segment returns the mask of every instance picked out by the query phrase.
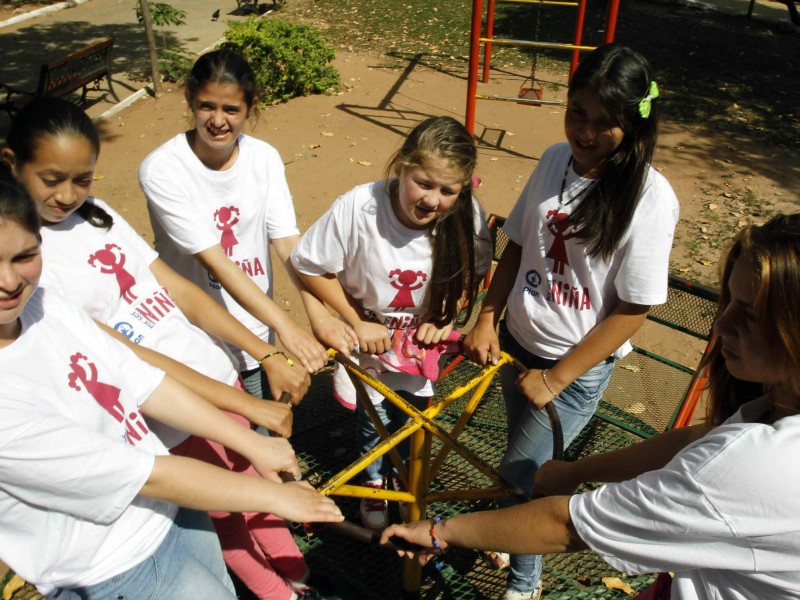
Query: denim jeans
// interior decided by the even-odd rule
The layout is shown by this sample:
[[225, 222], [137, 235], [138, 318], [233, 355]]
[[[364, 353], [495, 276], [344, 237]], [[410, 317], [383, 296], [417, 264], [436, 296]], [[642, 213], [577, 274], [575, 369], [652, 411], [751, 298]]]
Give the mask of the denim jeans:
[[234, 587], [225, 567], [218, 539], [207, 513], [181, 508], [176, 516], [175, 521], [164, 540], [154, 554], [129, 570], [98, 584], [72, 590], [62, 590], [55, 596], [59, 600], [155, 600], [159, 599], [180, 600], [195, 600], [199, 598], [236, 599]]
[[[388, 400], [384, 399], [379, 404], [374, 405], [382, 423], [390, 434], [394, 433], [409, 421], [410, 417]], [[359, 445], [362, 456], [380, 442], [380, 438], [369, 416], [359, 404], [358, 409], [358, 429]], [[366, 480], [382, 480], [387, 476], [392, 463], [387, 454], [378, 458], [364, 469]], [[417, 396], [409, 392], [397, 391], [398, 395], [420, 410], [426, 409], [429, 401], [428, 397]], [[408, 461], [410, 449], [410, 437], [402, 441], [396, 448], [404, 461]]]
[[[256, 398], [271, 400], [272, 397], [267, 376], [260, 366], [255, 369], [239, 372], [244, 390]], [[264, 436], [270, 437], [270, 433], [268, 429], [260, 425], [254, 427], [255, 431]]]
[[[541, 465], [552, 457], [553, 441], [549, 419], [545, 410], [536, 410], [516, 387], [516, 380], [519, 374], [511, 365], [501, 367], [500, 376], [508, 416], [509, 446], [499, 468], [500, 473], [510, 484], [531, 491], [536, 472]], [[613, 368], [613, 358], [608, 358], [588, 371], [563, 390], [554, 401], [560, 418], [565, 448], [569, 445], [587, 424], [593, 415], [605, 389], [609, 382]], [[529, 592], [535, 589], [541, 575], [541, 557], [537, 555], [512, 555], [507, 588], [520, 592]], [[500, 346], [508, 353], [522, 361], [528, 368], [548, 368], [556, 362], [538, 358], [531, 354], [516, 342], [504, 326], [500, 328]], [[513, 499], [502, 501], [502, 506], [510, 506], [520, 501]]]

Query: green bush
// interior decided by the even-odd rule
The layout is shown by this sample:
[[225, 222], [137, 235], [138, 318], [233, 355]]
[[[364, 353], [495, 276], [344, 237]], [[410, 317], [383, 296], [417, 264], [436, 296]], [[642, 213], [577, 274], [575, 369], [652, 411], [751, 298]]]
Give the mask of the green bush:
[[338, 89], [340, 81], [339, 72], [330, 64], [335, 56], [333, 48], [326, 41], [318, 30], [310, 26], [286, 22], [274, 19], [258, 19], [252, 18], [245, 22], [231, 23], [225, 33], [226, 41], [223, 47], [240, 51], [246, 58], [254, 70], [261, 95], [261, 105], [269, 105], [284, 102], [294, 97], [322, 93], [330, 93]]

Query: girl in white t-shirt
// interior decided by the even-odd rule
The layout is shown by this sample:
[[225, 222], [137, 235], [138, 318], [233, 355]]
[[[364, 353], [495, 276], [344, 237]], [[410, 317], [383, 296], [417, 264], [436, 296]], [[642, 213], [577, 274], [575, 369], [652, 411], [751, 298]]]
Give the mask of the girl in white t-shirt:
[[[460, 516], [441, 522], [420, 521], [408, 527], [393, 527], [383, 533], [386, 539], [395, 534], [431, 549], [434, 536], [440, 552], [452, 546], [547, 553], [594, 550], [616, 570], [635, 575], [663, 571], [654, 584], [636, 598], [684, 600], [716, 599], [737, 600], [793, 600], [800, 597], [800, 520], [797, 513], [800, 488], [800, 319], [800, 214], [774, 216], [766, 224], [743, 227], [723, 262], [714, 344], [700, 366], [709, 375], [707, 420], [697, 425], [671, 430], [621, 450], [586, 457], [574, 462], [547, 461], [536, 474], [536, 492], [549, 496], [512, 508]], [[590, 492], [571, 495], [580, 483], [609, 482]]]
[[[99, 600], [111, 597], [188, 599], [236, 597], [204, 510], [268, 512], [297, 521], [340, 521], [341, 515], [334, 503], [302, 483], [280, 483], [280, 472], [300, 473], [294, 454], [287, 440], [264, 437], [229, 418], [162, 371], [139, 360], [129, 349], [100, 329], [91, 318], [51, 289], [36, 289], [42, 268], [38, 213], [22, 187], [0, 181], [0, 380], [4, 381], [0, 395], [0, 559], [47, 595], [65, 590], [61, 597]], [[144, 419], [153, 419], [215, 441], [248, 458], [258, 470], [252, 475], [237, 474], [193, 459], [169, 455]]]
[[[134, 351], [192, 387], [196, 392], [246, 425], [250, 425], [239, 413], [287, 437], [291, 431], [291, 413], [288, 406], [255, 398], [243, 391], [229, 356], [208, 334], [218, 336], [260, 356], [277, 352], [276, 348], [258, 338], [200, 289], [170, 269], [121, 216], [100, 200], [90, 197], [94, 166], [100, 147], [98, 133], [88, 116], [74, 104], [60, 99], [42, 99], [26, 104], [13, 121], [2, 157], [7, 167], [32, 196], [44, 226], [42, 231], [45, 268], [44, 285], [54, 288], [96, 320], [133, 343]], [[238, 577], [260, 598], [284, 600], [293, 596], [291, 581], [303, 586], [309, 570], [284, 520], [273, 515], [224, 513], [211, 513], [222, 544], [225, 560]], [[249, 462], [220, 445], [153, 422], [153, 429], [172, 454], [194, 457], [235, 471], [253, 471]], [[300, 400], [310, 380], [305, 370], [289, 366], [284, 360], [263, 360], [262, 365], [277, 396], [285, 392]]]
[[[285, 177], [283, 163], [277, 151], [266, 143], [242, 133], [246, 121], [255, 110], [258, 101], [255, 77], [245, 59], [233, 51], [219, 50], [201, 56], [194, 65], [186, 85], [186, 99], [194, 119], [194, 128], [173, 138], [152, 152], [139, 167], [139, 181], [147, 199], [154, 231], [156, 249], [167, 264], [210, 294], [215, 300], [264, 341], [274, 343], [276, 333], [285, 347], [310, 373], [319, 370], [328, 361], [325, 350], [308, 331], [298, 325], [273, 301], [272, 273], [270, 245], [276, 250], [282, 263], [286, 262], [299, 237], [292, 200]], [[244, 353], [235, 343], [228, 346], [236, 358], [246, 389], [256, 396], [266, 397], [267, 391], [258, 360], [281, 360], [271, 352], [272, 358]], [[318, 321], [328, 314], [318, 302], [309, 317]], [[301, 292], [304, 302], [314, 301], [308, 293]]]
[[[556, 144], [545, 152], [503, 227], [510, 241], [495, 272], [477, 323], [464, 342], [468, 355], [479, 364], [496, 363], [501, 349], [521, 360], [529, 370], [520, 375], [510, 366], [500, 370], [508, 417], [509, 445], [499, 469], [506, 481], [529, 491], [537, 468], [552, 455], [552, 436], [543, 406], [554, 400], [561, 419], [565, 444], [569, 444], [590, 420], [611, 377], [614, 360], [625, 355], [631, 348], [629, 339], [645, 321], [650, 305], [666, 302], [669, 256], [679, 205], [669, 183], [649, 165], [656, 141], [659, 92], [650, 66], [644, 57], [624, 47], [607, 44], [586, 55], [570, 80], [565, 117], [566, 143]], [[505, 600], [539, 599], [541, 563], [539, 556], [513, 556]]]
[[[416, 343], [430, 351], [458, 337], [452, 332], [460, 309], [466, 302], [471, 305], [480, 277], [488, 270], [491, 253], [488, 234], [479, 205], [472, 195], [471, 178], [478, 156], [473, 138], [461, 124], [449, 117], [432, 117], [417, 125], [388, 163], [386, 180], [358, 186], [343, 196], [304, 234], [292, 255], [292, 263], [314, 294], [337, 311], [350, 328], [343, 336], [359, 351], [356, 357], [362, 367], [378, 375], [385, 384], [421, 410], [426, 407], [433, 392], [431, 380], [419, 369], [414, 375], [401, 366], [409, 343]], [[390, 433], [400, 428], [409, 417], [369, 387], [375, 409]], [[363, 524], [372, 528], [385, 527], [388, 521], [386, 501], [364, 500], [360, 506]], [[362, 452], [368, 452], [380, 439], [368, 415], [359, 406], [359, 436]], [[388, 475], [389, 461], [381, 457], [366, 468], [366, 486], [382, 488]], [[329, 345], [338, 342], [314, 327], [321, 340]], [[397, 448], [407, 460], [408, 442]]]

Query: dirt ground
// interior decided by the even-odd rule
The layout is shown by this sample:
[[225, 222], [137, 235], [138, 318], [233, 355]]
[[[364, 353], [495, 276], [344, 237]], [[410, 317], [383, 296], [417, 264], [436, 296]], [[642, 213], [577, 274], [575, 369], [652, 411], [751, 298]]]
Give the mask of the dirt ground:
[[[251, 133], [275, 146], [283, 157], [301, 231], [319, 217], [337, 196], [356, 184], [380, 178], [387, 159], [411, 127], [428, 115], [449, 114], [463, 119], [466, 100], [466, 73], [444, 73], [412, 62], [404, 67], [390, 63], [382, 56], [339, 51], [336, 62], [346, 89], [340, 95], [304, 97], [262, 111]], [[686, 274], [704, 273], [706, 282], [714, 283], [717, 255], [706, 251], [694, 256], [687, 238], [711, 235], [717, 215], [744, 223], [753, 214], [753, 207], [739, 207], [741, 219], [736, 217], [740, 186], [746, 186], [754, 198], [768, 198], [772, 210], [796, 210], [796, 191], [768, 174], [794, 171], [797, 156], [764, 156], [763, 148], [741, 139], [734, 145], [726, 132], [702, 132], [665, 121], [653, 165], [669, 179], [681, 202], [681, 220], [673, 253], [673, 271]], [[562, 139], [563, 107], [529, 107], [511, 102], [482, 102], [478, 103], [475, 133], [480, 137], [480, 156], [477, 172], [483, 183], [476, 192], [487, 213], [507, 215], [544, 149]], [[96, 172], [94, 192], [123, 213], [148, 241], [152, 240], [144, 199], [137, 184], [136, 169], [144, 157], [159, 144], [189, 126], [181, 90], [172, 85], [160, 100], [146, 99], [100, 125], [104, 141]], [[479, 93], [514, 96], [520, 80], [507, 74], [482, 85]], [[303, 323], [297, 299], [277, 268], [277, 299]], [[758, 164], [769, 159], [771, 167], [765, 174]], [[552, 73], [553, 81], [565, 77]]]

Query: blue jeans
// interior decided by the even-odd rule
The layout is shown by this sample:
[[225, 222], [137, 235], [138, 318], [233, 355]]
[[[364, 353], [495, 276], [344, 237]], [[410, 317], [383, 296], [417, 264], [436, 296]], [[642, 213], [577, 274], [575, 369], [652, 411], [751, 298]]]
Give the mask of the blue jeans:
[[194, 600], [198, 598], [236, 599], [235, 590], [224, 563], [219, 542], [207, 513], [181, 508], [176, 516], [175, 521], [164, 540], [154, 554], [129, 570], [98, 584], [72, 590], [62, 590], [55, 596], [59, 600], [152, 600], [162, 599], [177, 600]]
[[[500, 377], [508, 416], [509, 446], [499, 468], [500, 473], [510, 484], [531, 491], [536, 472], [543, 463], [552, 458], [553, 445], [551, 428], [546, 411], [536, 410], [516, 387], [517, 371], [511, 365], [501, 368]], [[565, 448], [569, 445], [589, 422], [609, 382], [613, 368], [613, 359], [609, 358], [592, 368], [562, 391], [555, 401], [562, 428]], [[542, 570], [540, 555], [516, 555], [511, 557], [508, 588], [520, 592], [533, 591], [537, 586]], [[549, 368], [555, 361], [544, 361], [547, 365], [518, 344], [505, 328], [501, 326], [500, 337], [501, 347], [508, 353], [522, 361], [529, 368]], [[509, 498], [500, 503], [504, 506], [511, 506], [521, 501]]]
[[[239, 374], [242, 380], [242, 384], [245, 390], [254, 397], [268, 400], [272, 399], [268, 378], [262, 368], [258, 368], [240, 372]], [[258, 426], [254, 428], [259, 434], [269, 437], [271, 435], [268, 429], [262, 426]]]
[[[410, 420], [407, 414], [398, 408], [388, 400], [384, 399], [379, 404], [374, 405], [382, 423], [390, 434], [394, 433]], [[362, 456], [380, 442], [380, 438], [369, 416], [359, 404], [358, 409], [358, 429], [359, 445]], [[387, 476], [392, 463], [388, 455], [382, 455], [364, 469], [367, 480], [382, 480]], [[399, 395], [418, 409], [423, 410], [428, 407], [429, 398], [419, 396], [403, 391], [397, 391]], [[396, 447], [401, 457], [405, 461], [409, 459], [410, 445], [410, 437], [404, 440]]]

